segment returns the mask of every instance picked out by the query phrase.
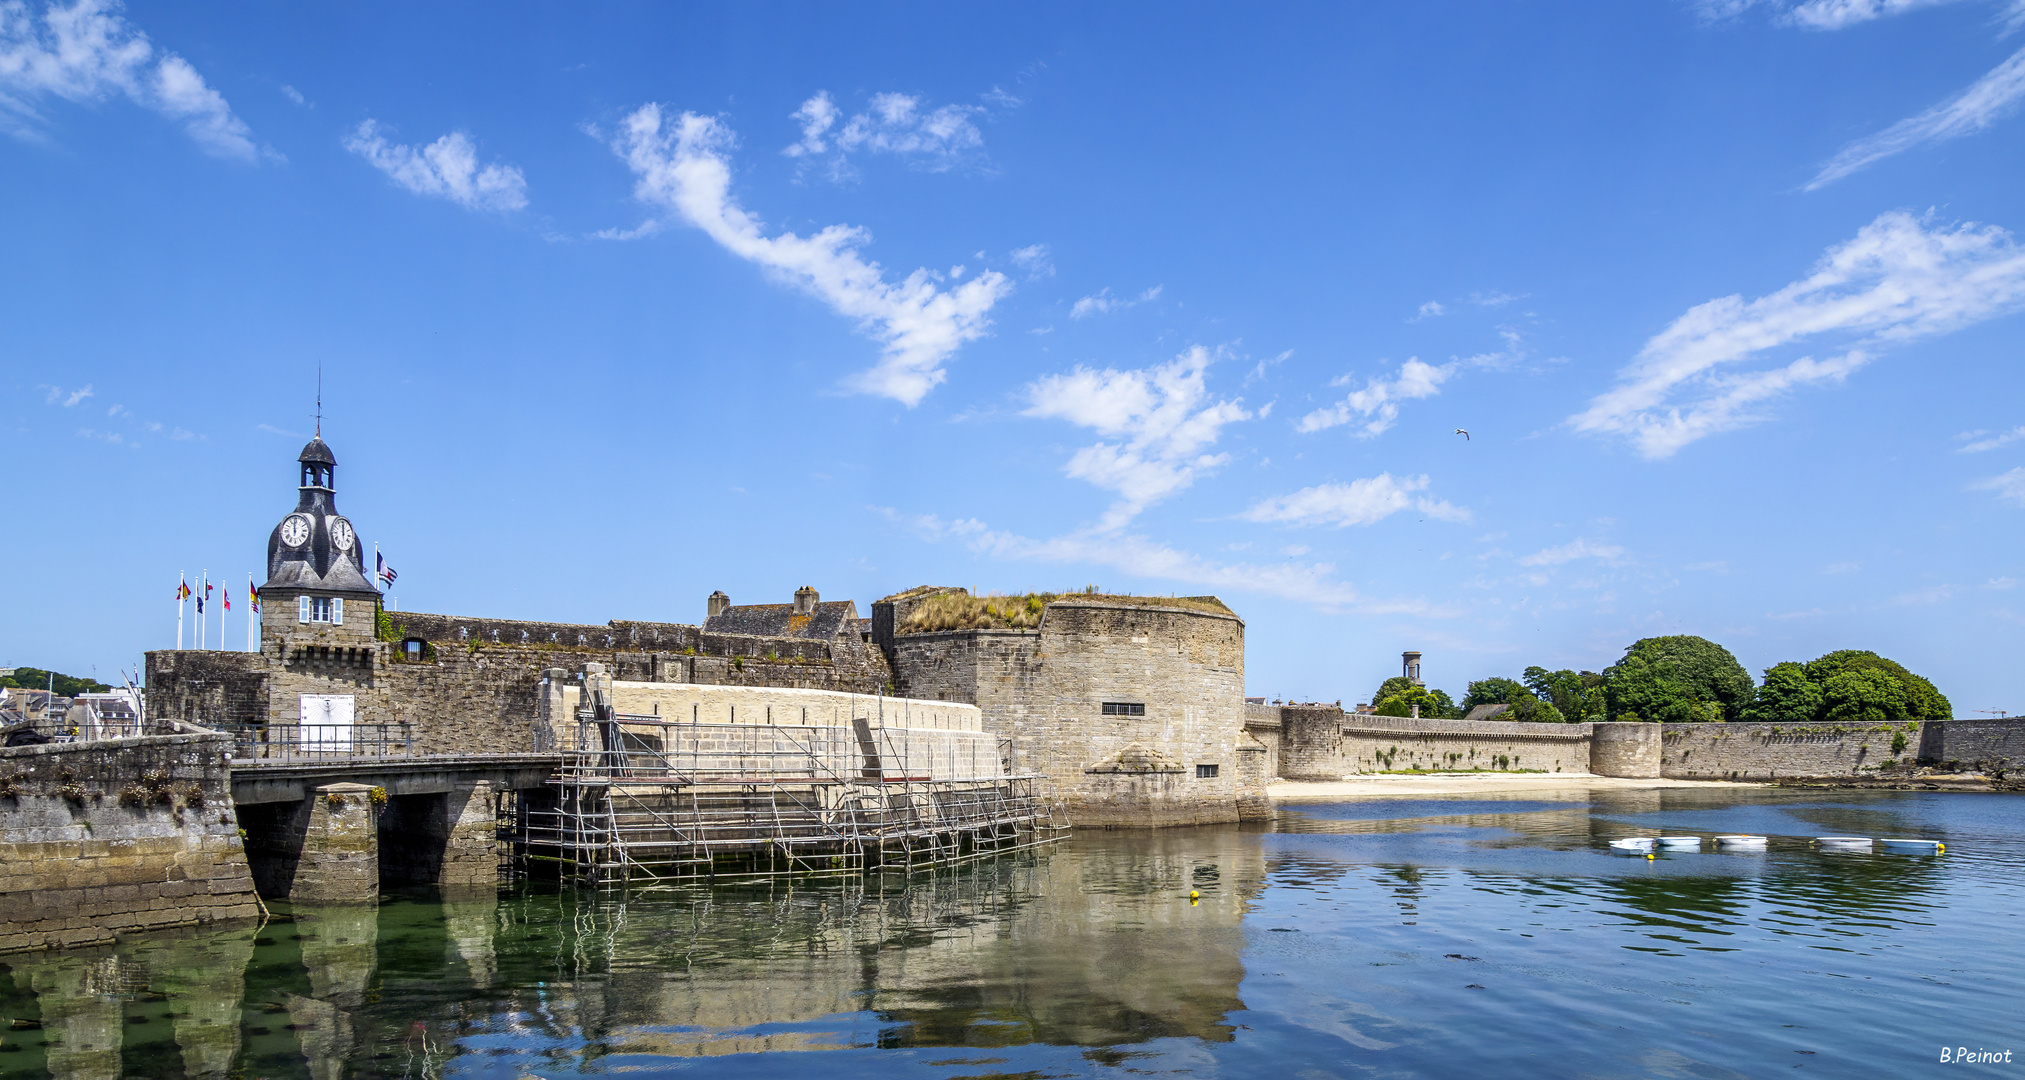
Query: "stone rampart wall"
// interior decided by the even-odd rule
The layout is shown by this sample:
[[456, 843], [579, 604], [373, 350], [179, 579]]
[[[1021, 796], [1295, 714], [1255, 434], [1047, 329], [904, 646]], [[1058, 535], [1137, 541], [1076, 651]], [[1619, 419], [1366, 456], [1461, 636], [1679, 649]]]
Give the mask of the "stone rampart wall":
[[1709, 723], [1663, 725], [1661, 775], [1672, 778], [1752, 781], [1797, 777], [1853, 775], [1891, 761], [1912, 758], [1922, 743], [1918, 724], [1799, 724]]
[[1979, 762], [1999, 768], [2025, 766], [2025, 716], [1983, 719], [1957, 719], [1924, 724], [1918, 744], [1919, 760], [1938, 763], [1959, 762], [1969, 766]]
[[[897, 684], [906, 697], [973, 702], [981, 708], [986, 729], [1012, 741], [1015, 768], [1043, 774], [1074, 824], [1102, 826], [1187, 824], [1238, 820], [1240, 791], [1239, 746], [1252, 747], [1243, 730], [1243, 622], [1233, 616], [1176, 608], [1059, 599], [1048, 606], [1036, 631], [976, 630], [894, 635], [892, 663]], [[1104, 715], [1105, 702], [1143, 705], [1143, 715]]]
[[260, 914], [231, 799], [225, 754], [232, 742], [226, 736], [185, 734], [0, 749], [0, 952], [112, 942], [121, 933], [254, 918]]
[[615, 677], [626, 680], [753, 687], [802, 687], [877, 695], [892, 681], [883, 655], [856, 637], [828, 641], [714, 634], [678, 624], [623, 622], [597, 626], [487, 619], [401, 612], [388, 613], [400, 635], [428, 643], [424, 654], [414, 658], [396, 641], [305, 649], [271, 635], [260, 653], [163, 649], [146, 655], [150, 714], [213, 726], [289, 725], [298, 722], [301, 694], [348, 694], [354, 698], [354, 723], [408, 723], [419, 751], [429, 753], [543, 750], [536, 716], [544, 671], [554, 668], [580, 672], [586, 663], [602, 663]]
[[1511, 723], [1372, 716], [1368, 714], [1349, 714], [1342, 729], [1341, 775], [1410, 769], [1453, 770], [1534, 771], [1549, 773], [1589, 773], [1589, 725]]

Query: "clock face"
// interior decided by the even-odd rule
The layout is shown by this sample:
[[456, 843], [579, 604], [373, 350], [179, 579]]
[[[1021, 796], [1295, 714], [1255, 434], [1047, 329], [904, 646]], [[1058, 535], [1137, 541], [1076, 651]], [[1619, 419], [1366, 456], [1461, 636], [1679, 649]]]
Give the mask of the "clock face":
[[354, 532], [348, 521], [342, 518], [336, 518], [331, 525], [331, 535], [338, 551], [348, 551], [352, 548], [355, 538]]
[[311, 522], [305, 515], [293, 514], [286, 518], [282, 524], [280, 534], [282, 541], [290, 547], [300, 547], [306, 544], [311, 534]]

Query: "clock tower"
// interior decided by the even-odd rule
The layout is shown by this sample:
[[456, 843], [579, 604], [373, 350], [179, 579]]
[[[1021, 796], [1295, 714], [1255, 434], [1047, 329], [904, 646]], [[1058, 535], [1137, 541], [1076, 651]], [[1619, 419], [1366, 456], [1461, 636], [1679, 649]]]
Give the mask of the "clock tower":
[[326, 654], [332, 646], [368, 646], [374, 643], [379, 594], [364, 568], [358, 538], [350, 522], [336, 511], [334, 500], [335, 457], [318, 434], [301, 451], [298, 505], [273, 529], [268, 546], [268, 580], [261, 586], [263, 651], [272, 646], [288, 657], [303, 646], [319, 647]]

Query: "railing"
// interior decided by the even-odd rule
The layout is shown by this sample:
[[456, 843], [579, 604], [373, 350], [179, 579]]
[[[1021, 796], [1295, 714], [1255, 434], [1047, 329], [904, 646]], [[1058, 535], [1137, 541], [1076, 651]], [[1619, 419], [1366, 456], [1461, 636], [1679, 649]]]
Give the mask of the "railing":
[[229, 729], [237, 741], [233, 760], [312, 760], [369, 757], [374, 758], [419, 756], [410, 723], [319, 724], [283, 724], [255, 727], [236, 727]]

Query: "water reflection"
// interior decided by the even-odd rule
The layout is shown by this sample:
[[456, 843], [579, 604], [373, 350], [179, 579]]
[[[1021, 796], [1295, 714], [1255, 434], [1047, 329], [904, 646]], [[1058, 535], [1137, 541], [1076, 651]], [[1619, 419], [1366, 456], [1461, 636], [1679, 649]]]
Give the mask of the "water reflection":
[[[1691, 791], [1359, 804], [1284, 813], [1269, 833], [1232, 828], [1082, 834], [1060, 847], [928, 875], [614, 895], [551, 888], [391, 896], [378, 906], [284, 907], [257, 930], [149, 935], [103, 951], [0, 957], [0, 1077], [358, 1077], [692, 1070], [745, 1074], [774, 1054], [773, 1071], [865, 1076], [1071, 1075], [1112, 1070], [1333, 1075], [1370, 1068], [1407, 1075], [1532, 1075], [1759, 1074], [1755, 1054], [1806, 1027], [1852, 1029], [1841, 1042], [1887, 1055], [1892, 1027], [1929, 1012], [1933, 1024], [2017, 1030], [2004, 1005], [2018, 995], [2015, 901], [2025, 849], [1964, 805]], [[1631, 833], [1736, 831], [1746, 821], [1775, 836], [1903, 828], [1989, 838], [1968, 859], [1825, 855], [1791, 844], [1749, 857], [1713, 852], [1648, 860], [1610, 856], [1605, 841]], [[1577, 1031], [1618, 1032], [1598, 1048], [1564, 1043]], [[1694, 1035], [1663, 1012], [1688, 1008]]]

